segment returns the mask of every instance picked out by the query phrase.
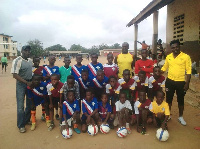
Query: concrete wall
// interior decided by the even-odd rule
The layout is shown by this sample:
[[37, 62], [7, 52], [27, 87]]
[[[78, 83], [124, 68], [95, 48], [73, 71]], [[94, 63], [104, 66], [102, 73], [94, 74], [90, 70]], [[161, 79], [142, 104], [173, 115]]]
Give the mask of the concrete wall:
[[[169, 43], [170, 43], [171, 40], [173, 40], [174, 30], [174, 18], [177, 16], [184, 14], [184, 23], [183, 42], [183, 46], [181, 46], [181, 50], [186, 53], [190, 55], [192, 59], [192, 62], [194, 59], [197, 63], [197, 65], [199, 65], [200, 57], [200, 0], [175, 0], [174, 2], [168, 5], [167, 10], [167, 18], [166, 33], [167, 31], [166, 38], [166, 42]], [[170, 53], [171, 51], [169, 45], [167, 45], [167, 52]]]

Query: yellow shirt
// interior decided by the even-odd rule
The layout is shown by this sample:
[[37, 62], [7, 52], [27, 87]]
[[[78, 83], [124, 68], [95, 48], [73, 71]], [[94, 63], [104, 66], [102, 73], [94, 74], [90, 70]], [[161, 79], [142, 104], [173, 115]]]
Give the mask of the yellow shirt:
[[169, 54], [166, 58], [165, 63], [161, 70], [164, 71], [166, 71], [168, 68], [168, 78], [175, 81], [185, 81], [185, 71], [187, 75], [188, 74], [191, 74], [191, 69], [192, 71], [191, 64], [192, 66], [190, 56], [182, 52], [180, 52], [180, 54], [175, 58], [174, 59], [173, 53]]
[[153, 112], [157, 117], [157, 113], [164, 113], [166, 115], [170, 115], [170, 113], [168, 103], [167, 104], [164, 100], [161, 105], [158, 105], [156, 101], [153, 101], [152, 103], [152, 107], [151, 112]]
[[127, 69], [131, 70], [130, 71], [132, 77], [132, 72], [133, 70], [131, 64], [132, 66], [133, 59], [133, 55], [129, 54], [131, 53], [123, 54], [122, 53], [118, 55], [117, 60], [117, 64], [119, 68], [118, 78], [119, 76], [119, 78], [123, 78], [122, 73], [123, 75], [123, 70]]

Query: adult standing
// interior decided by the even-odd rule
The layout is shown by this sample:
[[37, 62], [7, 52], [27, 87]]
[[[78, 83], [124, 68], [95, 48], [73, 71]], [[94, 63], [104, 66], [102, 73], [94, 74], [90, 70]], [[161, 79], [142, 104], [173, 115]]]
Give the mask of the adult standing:
[[3, 57], [1, 57], [2, 68], [2, 72], [3, 74], [3, 70], [5, 66], [5, 71], [6, 73], [7, 62], [7, 58], [5, 52]]
[[142, 42], [142, 43], [138, 41], [136, 41], [142, 45], [142, 49], [147, 50], [148, 47], [151, 47], [145, 43], [145, 41]]
[[[168, 69], [168, 77], [167, 77], [165, 85], [166, 89], [166, 100], [169, 105], [169, 109], [171, 110], [172, 102], [175, 91], [176, 91], [177, 97], [178, 106], [179, 110], [179, 116], [178, 120], [182, 125], [186, 125], [186, 123], [184, 119], [183, 120], [184, 102], [184, 97], [186, 93], [186, 92], [189, 88], [189, 84], [191, 76], [191, 61], [190, 56], [180, 51], [180, 43], [178, 40], [174, 40], [170, 42], [171, 50], [172, 48], [172, 53], [167, 56], [165, 62], [165, 63], [161, 70], [164, 72], [165, 71]], [[185, 73], [186, 75], [186, 82], [185, 79]]]
[[[133, 70], [134, 63], [133, 59], [133, 55], [132, 55], [128, 52], [129, 46], [130, 45], [126, 42], [125, 41], [122, 45], [122, 53], [121, 53], [117, 56], [115, 58], [115, 63], [118, 65], [119, 69], [118, 77], [120, 78], [124, 78], [123, 77], [122, 75], [124, 70], [126, 69], [130, 70], [131, 73]], [[131, 75], [132, 77], [132, 72]]]
[[22, 133], [23, 133], [26, 131], [25, 126], [30, 120], [31, 112], [30, 114], [31, 108], [31, 101], [26, 97], [26, 107], [24, 111], [24, 104], [25, 96], [27, 93], [27, 86], [31, 86], [32, 72], [32, 64], [33, 66], [31, 59], [29, 58], [30, 54], [31, 47], [29, 46], [23, 46], [21, 52], [22, 56], [20, 56], [13, 60], [12, 64], [11, 73], [13, 74], [13, 78], [17, 79], [16, 80], [16, 89], [17, 107], [17, 127], [19, 128], [19, 132]]

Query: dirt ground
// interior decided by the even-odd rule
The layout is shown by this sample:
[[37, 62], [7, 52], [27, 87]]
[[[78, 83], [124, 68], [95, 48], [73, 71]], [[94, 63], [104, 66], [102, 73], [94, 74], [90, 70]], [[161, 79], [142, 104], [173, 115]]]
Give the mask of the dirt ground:
[[[95, 136], [90, 136], [86, 133], [78, 134], [73, 133], [72, 139], [67, 140], [63, 139], [59, 131], [58, 123], [55, 119], [55, 124], [56, 126], [51, 132], [47, 131], [46, 123], [40, 120], [41, 114], [41, 106], [37, 106], [37, 113], [36, 118], [37, 122], [37, 126], [35, 131], [30, 131], [30, 125], [26, 125], [27, 132], [23, 134], [19, 133], [17, 128], [16, 97], [16, 90], [15, 79], [13, 79], [11, 73], [10, 75], [11, 61], [8, 66], [8, 70], [7, 73], [0, 73], [0, 83], [1, 87], [0, 94], [0, 149], [19, 149], [17, 148], [24, 149], [35, 149], [39, 148], [46, 149], [46, 148], [51, 149], [61, 148], [86, 149], [96, 148], [98, 149], [102, 148], [107, 149], [113, 149], [149, 148], [147, 149], [156, 148], [168, 149], [173, 148], [192, 149], [196, 149], [200, 148], [200, 132], [194, 129], [195, 126], [200, 126], [200, 99], [199, 92], [197, 93], [200, 89], [199, 82], [197, 84], [197, 78], [192, 78], [191, 83], [194, 90], [189, 90], [186, 95], [184, 117], [187, 123], [187, 126], [183, 126], [177, 121], [178, 115], [177, 103], [174, 99], [172, 110], [172, 119], [168, 122], [169, 132], [170, 136], [167, 142], [160, 142], [156, 139], [155, 135], [156, 129], [152, 126], [147, 126], [147, 135], [142, 135], [136, 131], [136, 126], [132, 126], [132, 133], [124, 138], [118, 138], [116, 134], [116, 128], [109, 133], [105, 135], [100, 132]], [[106, 63], [106, 58], [100, 56], [99, 61], [104, 64]], [[64, 62], [57, 60], [55, 65], [62, 66]], [[84, 59], [83, 64], [88, 64], [88, 60]], [[71, 64], [72, 66], [75, 62], [73, 58]], [[43, 64], [43, 61], [40, 62]]]

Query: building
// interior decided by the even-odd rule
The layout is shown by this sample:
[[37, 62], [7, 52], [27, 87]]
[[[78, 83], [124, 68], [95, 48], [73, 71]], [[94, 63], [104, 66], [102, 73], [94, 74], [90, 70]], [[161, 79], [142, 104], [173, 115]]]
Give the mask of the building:
[[167, 5], [167, 10], [166, 31], [166, 47], [167, 53], [171, 52], [169, 44], [171, 40], [178, 39], [181, 43], [181, 50], [191, 56], [192, 61], [196, 61], [197, 62], [197, 66], [199, 66], [200, 56], [200, 0], [154, 0], [148, 4], [137, 16], [130, 21], [127, 25], [129, 27], [134, 24], [135, 32], [135, 44], [134, 49], [137, 50], [137, 44], [138, 24], [146, 18], [152, 14], [153, 14], [153, 40], [152, 38], [153, 53], [156, 53], [157, 48], [158, 32], [158, 24], [159, 26], [158, 17], [158, 10], [163, 7]]
[[68, 55], [73, 57], [76, 56], [76, 55], [81, 53], [81, 51], [49, 51], [49, 54], [52, 55], [59, 56], [63, 56]]
[[[107, 56], [108, 53], [112, 53], [115, 57], [116, 56], [122, 52], [122, 49], [105, 49], [98, 51], [100, 52], [100, 56]], [[129, 53], [133, 54], [135, 52], [133, 50], [129, 50]]]
[[17, 41], [14, 41], [10, 38], [13, 37], [8, 35], [2, 34], [0, 34], [0, 56], [1, 58], [4, 54], [5, 53], [9, 60], [11, 57], [12, 59], [17, 57]]

